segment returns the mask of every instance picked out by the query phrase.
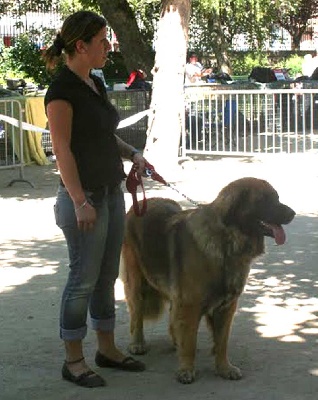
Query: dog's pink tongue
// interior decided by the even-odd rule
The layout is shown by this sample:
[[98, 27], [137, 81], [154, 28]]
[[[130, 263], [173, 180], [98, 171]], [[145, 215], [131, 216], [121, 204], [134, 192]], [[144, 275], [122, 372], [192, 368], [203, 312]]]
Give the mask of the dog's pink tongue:
[[272, 230], [274, 235], [275, 241], [277, 245], [281, 245], [285, 243], [286, 237], [285, 232], [282, 226], [275, 225], [271, 225]]

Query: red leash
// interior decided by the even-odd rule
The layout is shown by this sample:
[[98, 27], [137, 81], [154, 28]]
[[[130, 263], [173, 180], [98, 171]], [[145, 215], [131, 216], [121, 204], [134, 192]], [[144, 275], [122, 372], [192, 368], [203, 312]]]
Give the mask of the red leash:
[[[133, 200], [133, 205], [134, 211], [137, 216], [143, 216], [147, 209], [147, 202], [144, 187], [142, 180], [142, 175], [138, 173], [135, 165], [133, 165], [130, 171], [126, 180], [126, 186], [127, 190], [131, 193]], [[157, 173], [152, 165], [147, 162], [145, 164], [145, 176], [150, 177], [154, 180], [159, 182], [167, 186], [167, 182]], [[142, 208], [140, 210], [137, 198], [137, 188], [140, 184], [143, 194]]]

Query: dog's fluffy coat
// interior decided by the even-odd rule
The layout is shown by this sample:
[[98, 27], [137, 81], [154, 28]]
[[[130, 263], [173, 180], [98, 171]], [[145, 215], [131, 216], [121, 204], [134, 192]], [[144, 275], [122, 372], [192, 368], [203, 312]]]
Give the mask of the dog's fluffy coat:
[[182, 211], [178, 203], [170, 199], [154, 198], [149, 200], [147, 213], [142, 217], [135, 216], [133, 209], [128, 210], [126, 230], [122, 253], [124, 264], [123, 276], [126, 297], [130, 314], [130, 328], [131, 334], [130, 353], [141, 354], [147, 352], [143, 332], [143, 318], [157, 318], [163, 310], [164, 301], [170, 302], [170, 334], [177, 348], [179, 363], [177, 378], [181, 383], [191, 383], [195, 376], [194, 364], [196, 348], [197, 331], [202, 316], [205, 316], [208, 326], [213, 334], [216, 371], [222, 377], [228, 379], [241, 379], [241, 371], [229, 362], [227, 354], [227, 347], [230, 331], [238, 300], [244, 288], [250, 269], [251, 262], [264, 251], [264, 235], [275, 237], [277, 244], [282, 244], [285, 240], [282, 224], [289, 224], [295, 215], [293, 210], [279, 201], [278, 194], [268, 182], [254, 178], [242, 178], [231, 183], [224, 188], [213, 202], [188, 211]]

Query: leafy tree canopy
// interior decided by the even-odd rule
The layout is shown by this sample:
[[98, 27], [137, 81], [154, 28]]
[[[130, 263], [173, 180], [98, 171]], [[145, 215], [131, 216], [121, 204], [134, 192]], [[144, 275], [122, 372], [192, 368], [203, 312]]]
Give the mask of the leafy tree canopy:
[[13, 14], [19, 15], [23, 14], [28, 11], [45, 11], [53, 8], [58, 8], [59, 4], [59, 0], [2, 0], [0, 6], [0, 15], [9, 12]]

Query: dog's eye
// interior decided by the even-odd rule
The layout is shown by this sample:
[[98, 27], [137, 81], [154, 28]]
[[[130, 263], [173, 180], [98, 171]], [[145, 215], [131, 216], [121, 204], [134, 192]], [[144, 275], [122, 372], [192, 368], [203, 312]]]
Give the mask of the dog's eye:
[[265, 194], [255, 203], [257, 208], [257, 209], [262, 210], [266, 209], [279, 203], [279, 199], [278, 195], [274, 194], [271, 195]]

